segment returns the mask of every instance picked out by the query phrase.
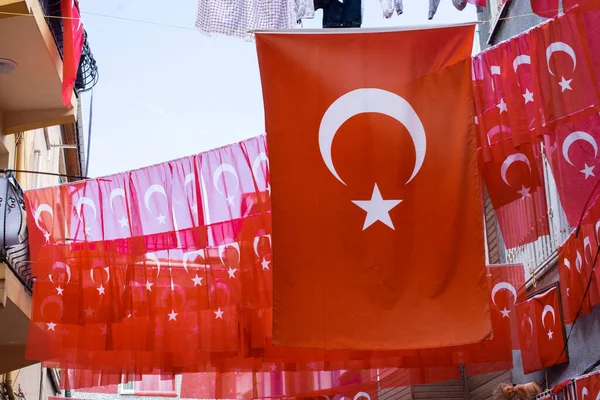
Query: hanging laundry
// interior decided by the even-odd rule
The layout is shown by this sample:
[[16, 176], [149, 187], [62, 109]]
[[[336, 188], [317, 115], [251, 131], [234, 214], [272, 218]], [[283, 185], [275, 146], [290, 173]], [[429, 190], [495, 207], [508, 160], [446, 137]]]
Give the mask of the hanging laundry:
[[392, 17], [394, 9], [394, 0], [380, 0], [380, 4], [382, 8], [383, 14], [386, 19], [388, 19]]
[[398, 15], [402, 14], [403, 12], [403, 0], [394, 0], [395, 8], [396, 11]]
[[195, 25], [200, 32], [212, 35], [221, 35], [245, 38], [252, 38], [254, 30], [292, 29], [297, 26], [296, 5], [296, 0], [283, 0], [279, 1], [265, 0], [199, 0]]
[[452, 0], [453, 5], [457, 10], [462, 11], [466, 7], [467, 1], [465, 0]]
[[362, 0], [326, 0], [323, 9], [323, 28], [359, 28], [362, 23]]
[[310, 19], [314, 18], [315, 10], [314, 0], [295, 0], [295, 5], [296, 21], [300, 21], [303, 19]]
[[441, 0], [429, 0], [429, 8], [428, 19], [432, 21], [433, 17], [437, 11], [440, 1]]

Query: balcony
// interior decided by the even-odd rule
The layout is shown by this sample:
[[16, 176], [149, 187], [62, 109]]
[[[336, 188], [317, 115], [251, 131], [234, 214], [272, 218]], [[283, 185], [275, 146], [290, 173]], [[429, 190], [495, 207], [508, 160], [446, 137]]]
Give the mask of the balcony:
[[22, 191], [13, 176], [0, 178], [0, 214], [6, 223], [2, 224], [0, 239], [3, 243], [0, 250], [0, 355], [0, 374], [36, 363], [25, 359], [25, 350], [28, 334], [31, 309], [33, 280], [30, 267], [25, 214]]
[[[62, 23], [60, 11], [60, 0], [0, 0], [0, 59], [10, 60], [0, 65], [0, 84], [0, 127], [4, 135], [56, 125], [69, 124], [75, 122], [77, 115], [77, 100], [74, 95], [71, 108], [66, 108], [62, 101]], [[79, 92], [90, 88], [98, 81], [97, 68], [89, 47], [86, 34], [75, 90]]]

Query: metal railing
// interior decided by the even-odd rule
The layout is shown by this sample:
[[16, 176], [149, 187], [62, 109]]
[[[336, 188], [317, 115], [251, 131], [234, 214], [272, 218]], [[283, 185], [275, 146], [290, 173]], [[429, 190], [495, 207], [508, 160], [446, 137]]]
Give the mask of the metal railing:
[[[78, 93], [90, 90], [95, 86], [99, 78], [97, 65], [89, 46], [87, 33], [84, 29], [84, 39], [80, 62], [78, 69], [77, 78], [75, 84], [75, 89]], [[63, 24], [61, 9], [61, 0], [39, 0], [45, 16], [46, 21], [51, 31], [58, 49], [62, 58], [63, 55], [63, 39], [64, 35]]]
[[560, 203], [556, 183], [552, 175], [548, 161], [545, 156], [544, 152], [542, 152], [546, 194], [549, 216], [550, 234], [539, 238], [532, 243], [506, 250], [506, 259], [507, 263], [520, 263], [524, 264], [526, 273], [526, 279], [530, 278], [533, 271], [554, 255], [558, 247], [567, 239], [572, 230], [567, 221], [566, 216]]

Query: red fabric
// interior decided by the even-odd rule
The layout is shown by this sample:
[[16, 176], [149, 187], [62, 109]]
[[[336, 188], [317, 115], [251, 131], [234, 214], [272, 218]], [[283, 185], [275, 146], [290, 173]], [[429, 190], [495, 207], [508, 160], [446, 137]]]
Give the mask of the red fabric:
[[520, 346], [523, 365], [523, 370], [526, 374], [566, 362], [567, 358], [567, 350], [563, 350], [565, 343], [565, 335], [559, 300], [559, 292], [555, 286], [545, 292], [534, 296], [516, 305], [519, 322], [519, 332]]
[[559, 8], [559, 4], [558, 0], [531, 0], [531, 7], [533, 12], [538, 15], [545, 18], [550, 18], [554, 17], [558, 15]]
[[81, 24], [79, 9], [77, 0], [61, 0], [61, 11], [63, 27], [63, 67], [62, 98], [63, 102], [67, 108], [71, 108], [71, 100], [73, 93], [74, 84], [77, 78], [77, 74], [83, 45], [83, 40], [84, 36], [82, 22]]
[[549, 235], [549, 226], [542, 156], [539, 144], [522, 143], [517, 150], [509, 139], [500, 142], [490, 145], [491, 156], [488, 162], [484, 161], [480, 151], [480, 165], [484, 165], [482, 173], [488, 192], [496, 213], [506, 248], [512, 248], [532, 242], [545, 235]]
[[510, 139], [515, 146], [534, 141], [534, 134], [539, 137], [550, 132], [562, 123], [575, 121], [597, 113], [600, 100], [598, 89], [598, 80], [600, 69], [600, 60], [597, 56], [600, 44], [597, 33], [600, 11], [593, 7], [577, 7], [571, 11], [479, 54], [473, 58], [473, 75], [475, 110], [478, 127], [478, 143], [487, 162], [491, 143]]
[[600, 195], [600, 188], [597, 183], [600, 176], [600, 162], [598, 162], [598, 143], [600, 143], [600, 115], [594, 114], [576, 122], [559, 125], [552, 135], [545, 136], [545, 151], [550, 164], [553, 176], [556, 182], [559, 196], [570, 226], [578, 226], [585, 210], [590, 208], [596, 201]]
[[[265, 105], [266, 125], [273, 169], [280, 172], [273, 175], [273, 234], [279, 238], [273, 242], [278, 271], [275, 276], [273, 341], [276, 346], [325, 349], [380, 350], [443, 346], [479, 342], [490, 333], [485, 286], [483, 240], [474, 134], [470, 127], [472, 92], [469, 80], [473, 26], [437, 29], [352, 35], [324, 34], [257, 34], [257, 45]], [[327, 243], [327, 252], [313, 243]], [[406, 330], [405, 319], [409, 318], [413, 329]], [[298, 121], [298, 108], [306, 110]], [[302, 209], [311, 209], [310, 213], [298, 213]], [[433, 236], [452, 240], [434, 240]], [[328, 73], [343, 69], [345, 73]], [[290, 128], [289, 120], [297, 120]]]
[[576, 238], [576, 231], [570, 235], [563, 245], [558, 248], [558, 257], [559, 277], [561, 285], [561, 296], [565, 324], [570, 324], [574, 322], [579, 310], [579, 317], [591, 312], [591, 308], [590, 293], [584, 296], [597, 248], [593, 232], [589, 232], [589, 226], [587, 223]]
[[581, 400], [592, 400], [598, 398], [600, 395], [600, 371], [597, 371], [582, 377], [578, 377], [575, 381], [576, 388], [577, 398]]
[[[487, 0], [467, 0], [468, 3], [472, 4], [477, 6], [486, 7], [487, 3]], [[505, 1], [507, 0], [503, 0]]]

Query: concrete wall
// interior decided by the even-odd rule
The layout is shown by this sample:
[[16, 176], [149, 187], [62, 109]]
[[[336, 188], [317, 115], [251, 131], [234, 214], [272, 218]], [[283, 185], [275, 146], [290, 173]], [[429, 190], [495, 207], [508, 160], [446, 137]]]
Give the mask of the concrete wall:
[[499, 21], [496, 27], [497, 30], [494, 36], [492, 43], [488, 44], [487, 42], [490, 36], [490, 31], [493, 21], [491, 21], [490, 11], [486, 8], [483, 12], [478, 14], [479, 21], [485, 21], [480, 26], [480, 35], [481, 49], [483, 50], [502, 41], [506, 40], [525, 31], [545, 20], [533, 14], [531, 9], [530, 0], [511, 0], [506, 6], [506, 13], [503, 20]]
[[14, 390], [18, 391], [20, 386], [26, 400], [47, 400], [49, 396], [55, 396], [58, 394], [49, 376], [46, 368], [42, 368], [40, 363], [24, 368], [17, 372], [17, 376], [14, 385]]

